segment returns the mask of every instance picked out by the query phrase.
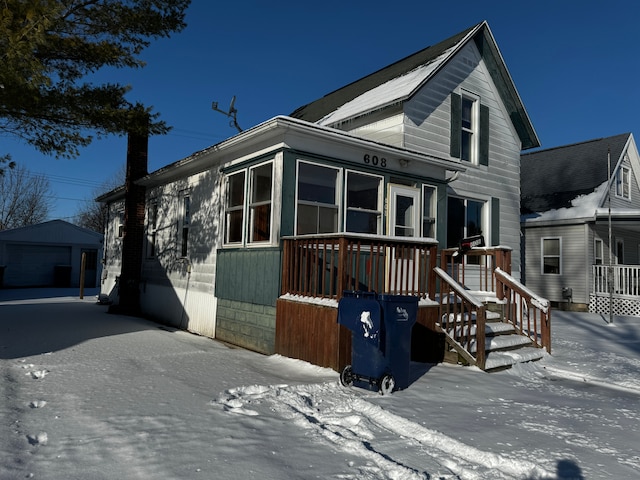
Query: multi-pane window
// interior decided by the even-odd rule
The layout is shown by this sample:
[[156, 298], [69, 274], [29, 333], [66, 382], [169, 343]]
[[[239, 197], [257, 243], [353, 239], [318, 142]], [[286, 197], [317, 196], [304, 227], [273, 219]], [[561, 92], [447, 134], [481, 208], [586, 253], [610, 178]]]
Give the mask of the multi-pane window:
[[437, 190], [434, 186], [423, 185], [422, 191], [423, 197], [422, 220], [422, 237], [436, 238], [436, 225], [437, 203]]
[[484, 210], [485, 202], [476, 200], [453, 197], [448, 197], [447, 227], [447, 247], [458, 247], [462, 239], [471, 236], [483, 234], [484, 214]]
[[244, 213], [245, 183], [246, 175], [245, 170], [232, 174], [227, 177], [225, 214], [225, 243], [242, 243], [243, 239], [244, 223]]
[[249, 234], [249, 243], [264, 242], [269, 242], [271, 238], [272, 198], [272, 191], [273, 163], [269, 162], [250, 169], [250, 178], [251, 186], [249, 202], [250, 225]]
[[602, 265], [603, 263], [603, 241], [600, 239], [595, 239], [594, 242], [594, 263], [597, 265]]
[[191, 220], [191, 207], [190, 196], [186, 195], [182, 196], [181, 226], [181, 256], [186, 257], [188, 253], [188, 249], [189, 231]]
[[149, 208], [148, 219], [148, 257], [155, 257], [157, 254], [157, 233], [158, 211], [158, 203], [155, 199], [150, 202]]
[[622, 166], [616, 171], [616, 196], [627, 199], [630, 199], [630, 168]]
[[329, 233], [338, 232], [339, 194], [338, 182], [340, 170], [336, 168], [322, 166], [305, 162], [299, 162], [297, 175], [296, 234], [300, 235], [305, 234]]
[[461, 160], [468, 161], [474, 163], [477, 161], [478, 122], [477, 105], [477, 99], [468, 95], [463, 95], [461, 99]]
[[542, 274], [554, 274], [559, 275], [562, 273], [561, 256], [561, 238], [542, 238]]
[[349, 171], [346, 176], [346, 223], [345, 230], [349, 232], [360, 233], [377, 234], [381, 233], [381, 218], [382, 220], [381, 201], [382, 177]]

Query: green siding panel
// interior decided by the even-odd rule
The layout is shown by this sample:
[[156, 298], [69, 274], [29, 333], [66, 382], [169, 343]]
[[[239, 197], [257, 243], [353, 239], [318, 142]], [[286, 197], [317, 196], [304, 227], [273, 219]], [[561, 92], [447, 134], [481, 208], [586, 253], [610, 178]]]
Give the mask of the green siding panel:
[[281, 250], [273, 249], [249, 249], [219, 250], [217, 255], [216, 278], [216, 296], [221, 299], [261, 305], [274, 306], [280, 293], [281, 269]]

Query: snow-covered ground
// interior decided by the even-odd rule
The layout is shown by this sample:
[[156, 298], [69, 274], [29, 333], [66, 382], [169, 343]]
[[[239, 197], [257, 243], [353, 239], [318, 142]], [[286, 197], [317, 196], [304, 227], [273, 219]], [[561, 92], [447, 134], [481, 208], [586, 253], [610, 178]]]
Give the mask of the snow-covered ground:
[[640, 479], [640, 318], [616, 318], [613, 326], [597, 315], [553, 311], [553, 354], [540, 361], [490, 375], [476, 369], [447, 365], [411, 365], [414, 381], [408, 389], [384, 396], [360, 389], [339, 387], [338, 373], [279, 356], [266, 357], [140, 319], [110, 314], [88, 293], [82, 301], [67, 291], [33, 290], [0, 290], [0, 479], [314, 479]]

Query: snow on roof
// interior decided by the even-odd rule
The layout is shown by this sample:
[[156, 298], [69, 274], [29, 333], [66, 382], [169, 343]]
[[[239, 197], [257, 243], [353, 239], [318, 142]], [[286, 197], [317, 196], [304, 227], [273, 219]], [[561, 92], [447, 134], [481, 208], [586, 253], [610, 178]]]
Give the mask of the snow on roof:
[[458, 47], [457, 43], [430, 62], [378, 86], [362, 94], [341, 106], [317, 122], [321, 125], [330, 125], [385, 106], [392, 105], [409, 97], [432, 73], [438, 69], [449, 56], [457, 47]]
[[526, 223], [560, 220], [568, 220], [580, 218], [593, 218], [607, 189], [608, 182], [606, 180], [592, 192], [588, 194], [578, 196], [571, 200], [571, 207], [567, 207], [549, 210], [544, 212], [531, 214], [524, 217]]

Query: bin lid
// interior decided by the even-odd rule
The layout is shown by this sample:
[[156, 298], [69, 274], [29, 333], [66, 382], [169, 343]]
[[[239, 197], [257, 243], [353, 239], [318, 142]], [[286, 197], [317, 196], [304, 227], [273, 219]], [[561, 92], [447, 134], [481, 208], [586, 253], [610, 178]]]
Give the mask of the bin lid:
[[361, 337], [364, 340], [377, 345], [380, 341], [381, 315], [381, 308], [379, 302], [373, 299], [366, 298], [344, 297], [339, 301], [338, 308], [338, 323], [350, 329], [354, 335]]

